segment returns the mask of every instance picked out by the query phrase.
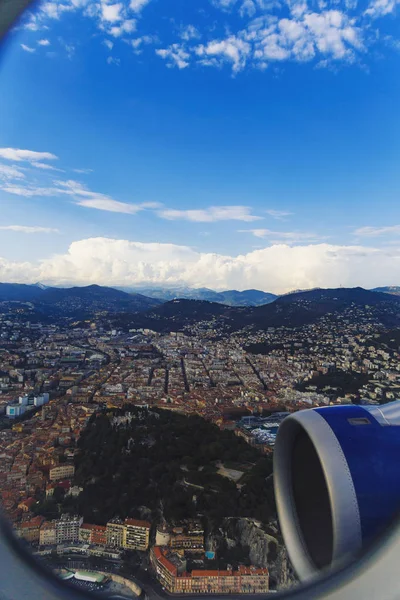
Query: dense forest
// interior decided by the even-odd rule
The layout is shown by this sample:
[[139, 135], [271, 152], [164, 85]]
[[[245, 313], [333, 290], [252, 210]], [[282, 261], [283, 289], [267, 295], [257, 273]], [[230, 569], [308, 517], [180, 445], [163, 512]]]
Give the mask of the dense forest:
[[[81, 514], [87, 522], [104, 524], [113, 517], [146, 517], [157, 521], [163, 517], [170, 521], [201, 515], [206, 518], [209, 528], [218, 527], [224, 517], [243, 516], [253, 517], [266, 523], [275, 516], [275, 508], [272, 479], [265, 480], [272, 472], [272, 460], [264, 456], [230, 431], [222, 430], [198, 416], [185, 416], [168, 411], [142, 409], [133, 406], [100, 413], [93, 415], [78, 442], [75, 483], [84, 489], [77, 499], [65, 498], [61, 509]], [[216, 464], [219, 460], [229, 466], [241, 463], [245, 471], [238, 486], [231, 480], [218, 474]]]

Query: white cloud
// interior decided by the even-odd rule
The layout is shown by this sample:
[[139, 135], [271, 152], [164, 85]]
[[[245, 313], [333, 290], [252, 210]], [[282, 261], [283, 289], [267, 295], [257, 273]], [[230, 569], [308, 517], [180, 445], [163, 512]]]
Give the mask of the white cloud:
[[40, 5], [40, 10], [43, 15], [51, 19], [55, 19], [57, 20], [61, 17], [64, 12], [68, 12], [74, 10], [74, 6], [71, 2], [71, 4], [59, 2], [46, 2]]
[[195, 39], [199, 39], [201, 38], [201, 34], [197, 28], [196, 27], [192, 25], [188, 25], [181, 30], [180, 35], [181, 39], [185, 41], [189, 41]]
[[237, 0], [212, 0], [212, 4], [217, 7], [223, 10], [229, 10], [233, 8], [233, 7], [237, 2]]
[[109, 31], [109, 34], [113, 36], [118, 38], [124, 34], [129, 34], [135, 31], [136, 29], [136, 20], [134, 19], [128, 19], [126, 20], [119, 24], [121, 25], [111, 27]]
[[44, 170], [48, 170], [62, 172], [63, 170], [53, 166], [53, 165], [41, 162], [33, 162], [31, 163], [32, 167], [38, 168]]
[[104, 40], [103, 42], [106, 47], [111, 51], [113, 48], [114, 44], [115, 43], [110, 40]]
[[104, 211], [129, 214], [135, 214], [142, 210], [159, 207], [158, 203], [145, 202], [138, 204], [134, 204], [117, 201], [110, 197], [104, 194], [91, 191], [87, 187], [80, 183], [72, 180], [66, 181], [58, 181], [54, 182], [57, 186], [57, 190], [59, 194], [66, 194], [75, 198], [75, 203], [79, 206]]
[[106, 21], [114, 23], [121, 20], [121, 12], [123, 8], [123, 3], [109, 4], [102, 3], [101, 7], [101, 11], [102, 19]]
[[60, 194], [60, 190], [56, 188], [37, 187], [29, 185], [23, 186], [22, 184], [18, 184], [8, 183], [10, 184], [0, 185], [0, 189], [8, 193], [24, 197], [33, 197], [38, 196], [49, 197], [56, 196]]
[[17, 232], [30, 234], [35, 233], [59, 233], [59, 229], [37, 226], [31, 226], [11, 225], [6, 226], [0, 226], [0, 230], [3, 230]]
[[167, 209], [159, 211], [158, 215], [162, 218], [169, 220], [184, 220], [196, 222], [213, 222], [229, 220], [236, 220], [250, 222], [262, 219], [262, 217], [255, 216], [251, 214], [251, 208], [244, 206], [213, 206], [206, 209], [177, 210], [171, 209]]
[[29, 53], [34, 53], [36, 51], [35, 48], [33, 48], [24, 44], [21, 44], [21, 48], [25, 51]]
[[290, 216], [294, 214], [292, 212], [277, 210], [271, 209], [265, 210], [265, 212], [270, 216], [276, 219], [281, 220], [288, 216]]
[[121, 59], [110, 56], [108, 57], [107, 58], [107, 64], [114, 64], [118, 66], [120, 66], [120, 60]]
[[42, 281], [49, 284], [83, 284], [94, 283], [118, 286], [150, 283], [160, 285], [186, 285], [208, 287], [215, 289], [244, 289], [255, 288], [281, 293], [300, 288], [354, 286], [373, 287], [386, 284], [390, 281], [400, 280], [400, 256], [399, 249], [382, 250], [357, 246], [341, 246], [326, 244], [294, 246], [278, 245], [254, 250], [246, 254], [234, 256], [197, 252], [189, 247], [170, 244], [142, 243], [125, 240], [101, 238], [93, 238], [73, 242], [66, 253], [50, 257], [37, 263], [23, 262], [12, 262], [0, 258], [0, 280], [27, 282]]
[[362, 237], [376, 237], [386, 235], [400, 235], [400, 225], [392, 225], [394, 226], [378, 227], [368, 226], [356, 229], [354, 232], [355, 235]]
[[182, 45], [176, 43], [165, 49], [158, 49], [155, 51], [157, 55], [166, 60], [168, 66], [176, 66], [180, 69], [188, 68], [190, 55], [185, 49], [183, 45]]
[[122, 213], [129, 214], [135, 214], [143, 209], [139, 205], [135, 205], [121, 202], [110, 199], [104, 198], [93, 198], [95, 199], [79, 200], [76, 203], [76, 204], [83, 207], [95, 209], [103, 211]]
[[383, 17], [383, 16], [394, 13], [395, 10], [400, 1], [397, 0], [372, 0], [369, 6], [365, 12], [365, 14], [373, 18]]
[[323, 236], [310, 232], [300, 232], [296, 231], [292, 232], [283, 232], [266, 229], [252, 229], [250, 230], [239, 230], [239, 233], [250, 233], [259, 238], [270, 238], [270, 243], [275, 244], [285, 244], [308, 243], [313, 243], [323, 241], [327, 239], [327, 236]]
[[130, 8], [135, 12], [139, 13], [150, 1], [151, 0], [130, 0]]
[[44, 46], [48, 46], [50, 45], [50, 41], [47, 39], [42, 39], [37, 42], [39, 44], [37, 45]]
[[245, 65], [251, 51], [251, 45], [247, 42], [235, 36], [231, 36], [225, 40], [219, 41], [212, 41], [205, 45], [201, 45], [196, 48], [196, 54], [201, 57], [206, 56], [218, 56], [233, 63], [233, 69], [235, 72], [241, 70]]
[[256, 6], [253, 0], [245, 0], [242, 4], [239, 11], [241, 16], [243, 17], [247, 16], [249, 17], [253, 17], [256, 12]]
[[9, 160], [17, 161], [21, 161], [36, 162], [46, 160], [54, 160], [58, 158], [58, 157], [51, 153], [47, 152], [39, 152], [35, 151], [18, 149], [14, 148], [0, 148], [0, 157]]
[[146, 35], [141, 37], [130, 40], [130, 43], [133, 49], [135, 54], [141, 54], [143, 50], [143, 46], [154, 43], [158, 42], [158, 38], [154, 36], [148, 36]]
[[79, 169], [72, 169], [73, 172], [80, 174], [89, 174], [93, 172], [93, 169], [88, 169], [83, 168]]
[[0, 180], [17, 179], [21, 179], [25, 178], [25, 174], [18, 167], [0, 164]]

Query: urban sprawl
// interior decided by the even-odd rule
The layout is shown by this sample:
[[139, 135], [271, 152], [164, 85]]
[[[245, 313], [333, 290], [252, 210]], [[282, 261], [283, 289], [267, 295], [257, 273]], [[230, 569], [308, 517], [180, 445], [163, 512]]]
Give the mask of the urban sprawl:
[[[293, 411], [311, 407], [354, 402], [372, 404], [397, 398], [400, 390], [399, 351], [380, 347], [372, 342], [382, 331], [366, 310], [353, 307], [338, 315], [326, 315], [313, 324], [297, 328], [281, 327], [258, 332], [240, 331], [229, 336], [215, 329], [212, 324], [200, 322], [188, 332], [161, 334], [148, 330], [118, 331], [101, 318], [82, 323], [41, 324], [22, 321], [17, 315], [0, 315], [0, 474], [1, 502], [17, 533], [40, 555], [55, 553], [59, 556], [75, 553], [119, 561], [124, 552], [132, 550], [146, 553], [152, 573], [166, 590], [172, 593], [243, 593], [266, 592], [269, 588], [268, 568], [248, 566], [218, 571], [202, 568], [187, 572], [187, 558], [195, 556], [200, 564], [207, 552], [207, 542], [201, 520], [163, 524], [134, 519], [119, 520], [118, 515], [105, 525], [84, 522], [79, 515], [62, 515], [59, 519], [47, 520], [34, 509], [39, 502], [58, 494], [77, 496], [82, 490], [74, 481], [74, 458], [79, 437], [93, 413], [130, 404], [199, 415], [223, 429], [231, 429], [262, 453], [271, 454], [280, 422]], [[359, 389], [344, 393], [329, 384], [321, 388], [314, 384], [317, 377], [338, 372], [365, 375]], [[258, 354], [245, 350], [252, 347], [268, 347], [266, 354]]]

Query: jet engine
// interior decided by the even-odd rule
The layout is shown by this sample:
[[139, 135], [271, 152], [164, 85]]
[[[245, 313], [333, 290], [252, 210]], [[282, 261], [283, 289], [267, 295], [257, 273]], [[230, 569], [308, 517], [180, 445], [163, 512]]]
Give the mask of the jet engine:
[[381, 406], [361, 406], [355, 405], [328, 407], [305, 410], [292, 414], [282, 422], [277, 436], [274, 455], [274, 482], [279, 521], [290, 559], [300, 579], [304, 581], [314, 577], [320, 571], [328, 572], [343, 563], [347, 558], [356, 555], [372, 541], [396, 515], [400, 508], [400, 400]]

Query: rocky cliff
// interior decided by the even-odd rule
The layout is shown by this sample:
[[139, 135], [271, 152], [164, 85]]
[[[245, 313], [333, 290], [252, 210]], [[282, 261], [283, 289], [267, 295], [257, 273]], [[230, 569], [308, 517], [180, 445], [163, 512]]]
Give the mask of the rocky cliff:
[[270, 572], [271, 584], [271, 588], [281, 589], [293, 586], [297, 580], [292, 568], [284, 545], [279, 531], [277, 523], [270, 523], [267, 527], [254, 519], [242, 518], [237, 519], [226, 519], [221, 530], [222, 537], [229, 548], [234, 548], [240, 546], [248, 551], [248, 556], [251, 564], [260, 567], [268, 567]]

